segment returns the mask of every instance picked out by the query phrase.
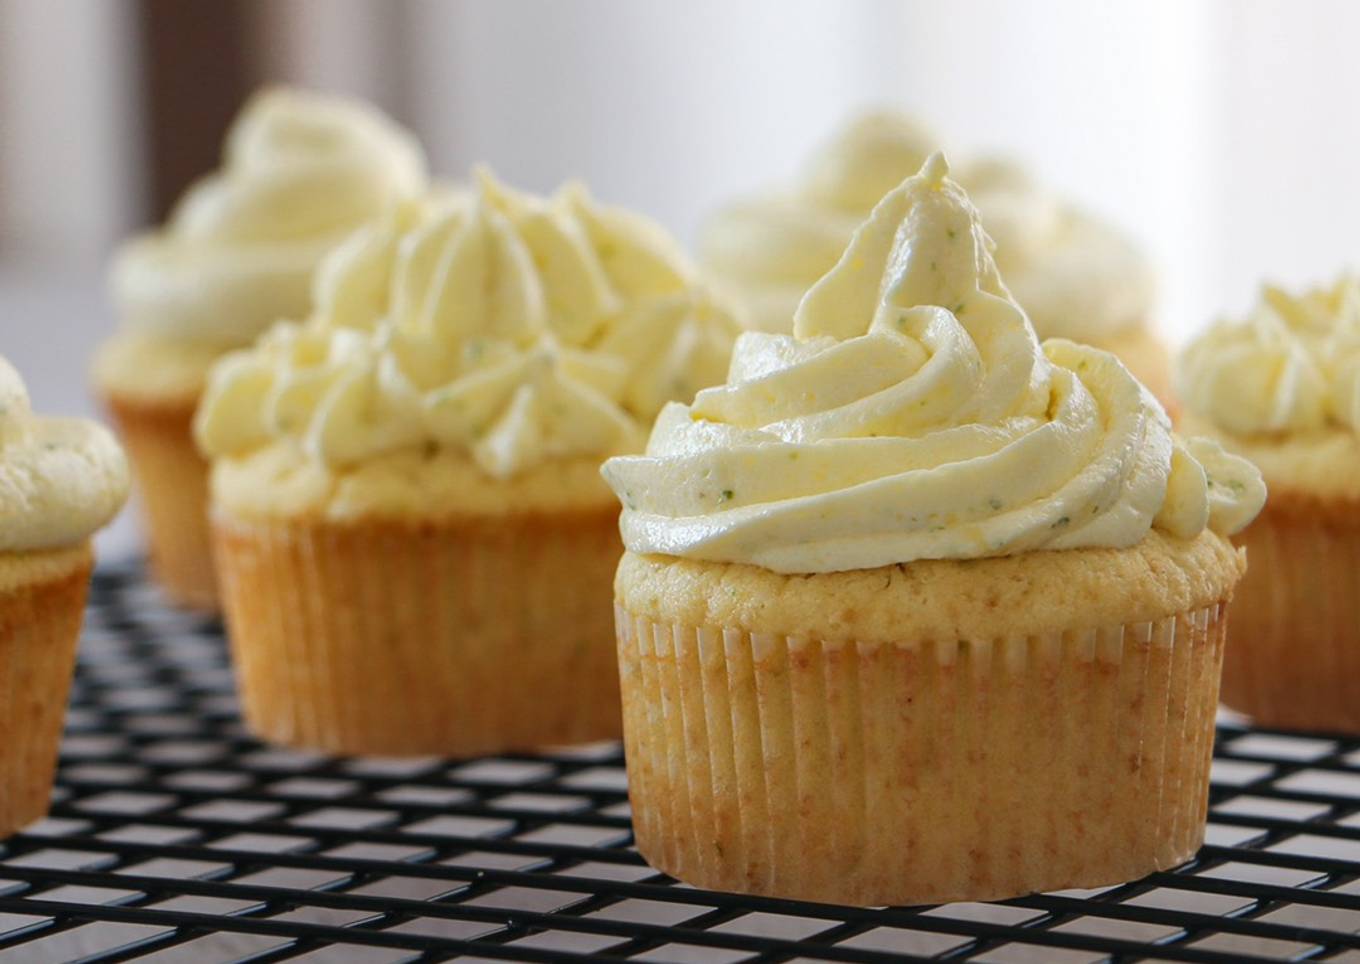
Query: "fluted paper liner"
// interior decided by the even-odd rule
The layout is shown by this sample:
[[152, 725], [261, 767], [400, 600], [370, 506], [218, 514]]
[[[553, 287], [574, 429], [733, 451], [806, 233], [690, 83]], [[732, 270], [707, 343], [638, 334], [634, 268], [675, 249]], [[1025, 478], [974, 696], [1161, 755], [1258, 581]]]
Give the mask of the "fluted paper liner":
[[208, 465], [196, 449], [192, 436], [193, 402], [151, 406], [110, 397], [106, 401], [126, 450], [140, 496], [140, 502], [154, 576], [173, 602], [192, 608], [215, 612], [218, 605], [208, 521]]
[[995, 899], [1039, 891], [1116, 883], [1177, 865], [1193, 855], [1203, 839], [1225, 621], [1223, 603], [1153, 622], [1108, 626], [1082, 633], [908, 646], [842, 644], [708, 627], [659, 624], [616, 610], [630, 792], [637, 845], [650, 864], [688, 883], [705, 888], [863, 905]]
[[614, 509], [594, 513], [427, 523], [244, 523], [217, 516], [214, 529], [223, 600], [246, 722], [255, 733], [272, 742], [342, 753], [471, 755], [617, 737], [621, 724], [610, 603], [613, 573], [622, 550]]
[[1226, 705], [1249, 715], [1261, 726], [1329, 732], [1360, 732], [1360, 518], [1346, 518], [1346, 514], [1275, 511], [1271, 505], [1234, 541], [1247, 548], [1250, 567], [1232, 603], [1232, 627], [1224, 667], [1222, 698]]
[[0, 729], [0, 836], [7, 836], [47, 814], [92, 563], [89, 547], [79, 551], [60, 550], [71, 555], [72, 564], [0, 591]]

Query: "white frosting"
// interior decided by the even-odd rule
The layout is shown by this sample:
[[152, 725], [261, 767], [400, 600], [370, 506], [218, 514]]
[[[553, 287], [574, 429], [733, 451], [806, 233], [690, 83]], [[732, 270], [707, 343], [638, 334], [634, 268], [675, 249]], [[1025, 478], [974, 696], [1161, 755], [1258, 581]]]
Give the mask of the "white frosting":
[[413, 138], [374, 109], [360, 103], [299, 91], [275, 88], [252, 97], [228, 133], [222, 167], [193, 186], [179, 202], [165, 227], [129, 242], [116, 256], [110, 280], [122, 323], [156, 337], [209, 344], [223, 349], [246, 345], [273, 322], [307, 313], [311, 275], [323, 256], [350, 233], [398, 201], [424, 189], [424, 156]]
[[468, 454], [490, 477], [509, 478], [550, 460], [611, 454], [641, 448], [645, 428], [662, 404], [722, 379], [737, 324], [693, 285], [688, 267], [670, 239], [652, 223], [625, 211], [596, 204], [580, 186], [570, 185], [548, 200], [512, 192], [483, 172], [473, 194], [406, 206], [355, 236], [331, 256], [317, 273], [316, 313], [307, 323], [278, 325], [248, 351], [231, 354], [216, 366], [196, 420], [198, 443], [211, 458], [239, 457], [274, 443], [295, 444], [326, 467], [339, 469], [403, 447], [431, 446]]
[[24, 383], [10, 363], [0, 356], [0, 552], [42, 550], [77, 546], [110, 520], [122, 506], [128, 493], [128, 470], [123, 453], [109, 432], [94, 423], [83, 419], [44, 417], [33, 414]]
[[1178, 388], [1190, 411], [1213, 422], [1220, 430], [1239, 436], [1309, 432], [1332, 426], [1360, 430], [1360, 277], [1344, 273], [1334, 284], [1309, 290], [1295, 296], [1273, 286], [1266, 286], [1257, 305], [1244, 320], [1219, 322], [1192, 343], [1181, 359]]
[[1133, 546], [1153, 527], [1189, 539], [1208, 526], [1227, 534], [1246, 524], [1264, 502], [1265, 489], [1255, 468], [1202, 439], [1184, 447], [1173, 438], [1165, 411], [1113, 355], [1061, 339], [1039, 345], [1031, 326], [1002, 283], [977, 213], [936, 154], [919, 173], [882, 199], [831, 271], [810, 289], [796, 312], [793, 336], [749, 332], [738, 339], [726, 385], [700, 392], [692, 405], [671, 404], [660, 415], [644, 455], [610, 459], [603, 473], [625, 505], [620, 528], [631, 551], [758, 565], [781, 572], [810, 573], [866, 568], [930, 558], [966, 559], [1044, 549]]

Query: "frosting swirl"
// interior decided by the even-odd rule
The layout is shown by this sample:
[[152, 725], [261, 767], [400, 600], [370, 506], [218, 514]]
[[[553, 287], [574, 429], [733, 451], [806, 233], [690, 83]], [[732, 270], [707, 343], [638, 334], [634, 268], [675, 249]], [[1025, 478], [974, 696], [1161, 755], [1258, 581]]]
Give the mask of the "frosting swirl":
[[1065, 337], [1083, 341], [1102, 339], [1145, 323], [1152, 306], [1153, 282], [1150, 266], [1129, 239], [1100, 220], [1048, 192], [1015, 163], [997, 158], [982, 158], [966, 166], [958, 179], [982, 213], [984, 226], [996, 242], [996, 262], [1017, 302], [1023, 306], [1041, 337]]
[[33, 414], [24, 382], [9, 362], [0, 356], [0, 552], [43, 550], [76, 546], [113, 518], [126, 500], [128, 489], [128, 468], [122, 451], [106, 429], [84, 419], [43, 417]]
[[[710, 220], [700, 238], [700, 259], [717, 281], [730, 287], [746, 309], [750, 328], [789, 332], [797, 303], [807, 288], [834, 265], [855, 229], [880, 198], [919, 168], [939, 138], [909, 119], [893, 112], [876, 112], [856, 118], [819, 150], [800, 182], [785, 193], [735, 203]], [[983, 213], [983, 223], [999, 243], [997, 259], [1010, 287], [1041, 335], [1096, 340], [1144, 323], [1152, 303], [1152, 272], [1132, 244], [1112, 228], [1047, 192], [1012, 162], [982, 158], [964, 167], [957, 178]]]
[[1111, 354], [1060, 339], [1040, 345], [1025, 315], [1001, 281], [977, 213], [938, 154], [878, 204], [831, 271], [811, 288], [797, 310], [794, 336], [749, 332], [738, 338], [727, 384], [700, 392], [691, 406], [671, 404], [661, 413], [644, 455], [610, 459], [602, 471], [625, 505], [621, 526], [625, 543], [632, 551], [759, 565], [776, 571], [810, 573], [866, 568], [930, 558], [969, 559], [1043, 549], [1132, 546], [1154, 525], [1176, 537], [1194, 537], [1207, 526], [1228, 534], [1251, 520], [1265, 498], [1256, 469], [1208, 441], [1176, 442], [1160, 406]]
[[299, 317], [308, 311], [310, 276], [323, 256], [351, 232], [399, 200], [416, 195], [425, 184], [424, 156], [413, 138], [371, 107], [343, 99], [279, 88], [254, 95], [227, 135], [222, 168], [190, 187], [163, 228], [128, 242], [117, 254], [111, 272], [111, 288], [121, 319], [130, 328], [168, 339], [200, 342], [224, 348], [243, 346], [279, 318]]
[[1256, 306], [1244, 320], [1218, 322], [1191, 344], [1180, 361], [1178, 386], [1189, 410], [1209, 420], [1219, 429], [1238, 436], [1307, 432], [1327, 428], [1360, 429], [1360, 277], [1344, 273], [1334, 284], [1292, 295], [1277, 287], [1266, 285]]
[[239, 456], [275, 442], [293, 443], [327, 466], [342, 467], [400, 448], [429, 444], [467, 453], [492, 477], [505, 478], [552, 459], [632, 451], [642, 447], [643, 427], [664, 403], [722, 379], [736, 326], [730, 316], [694, 287], [690, 271], [671, 240], [653, 223], [623, 210], [597, 205], [580, 185], [569, 185], [547, 200], [512, 192], [483, 171], [474, 192], [457, 197], [409, 203], [354, 236], [326, 260], [316, 275], [316, 312], [308, 322], [277, 325], [252, 350], [229, 355], [215, 368], [195, 423], [199, 444], [212, 458]]

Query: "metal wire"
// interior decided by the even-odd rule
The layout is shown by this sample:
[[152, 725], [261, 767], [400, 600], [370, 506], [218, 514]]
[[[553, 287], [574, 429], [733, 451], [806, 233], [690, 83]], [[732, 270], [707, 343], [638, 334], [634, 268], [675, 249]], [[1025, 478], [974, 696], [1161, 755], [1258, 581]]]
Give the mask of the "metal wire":
[[96, 574], [51, 818], [7, 842], [0, 853], [0, 961], [395, 961], [467, 958], [520, 960], [851, 961], [928, 960], [1027, 961], [1360, 959], [1360, 741], [1222, 727], [1218, 733], [1208, 842], [1194, 863], [1120, 887], [933, 908], [860, 909], [699, 891], [653, 872], [632, 849], [622, 759], [614, 744], [473, 761], [338, 759], [265, 747], [250, 739], [239, 722], [220, 625], [165, 608], [134, 566]]

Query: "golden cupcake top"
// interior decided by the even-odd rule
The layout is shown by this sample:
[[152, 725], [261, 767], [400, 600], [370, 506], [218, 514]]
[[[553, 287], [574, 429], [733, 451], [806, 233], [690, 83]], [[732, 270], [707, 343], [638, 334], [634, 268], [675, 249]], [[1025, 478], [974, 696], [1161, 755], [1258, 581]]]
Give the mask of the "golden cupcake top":
[[1334, 283], [1293, 294], [1273, 285], [1265, 286], [1256, 305], [1245, 318], [1220, 321], [1195, 340], [1183, 354], [1178, 370], [1178, 387], [1188, 411], [1220, 431], [1237, 436], [1281, 436], [1337, 430], [1352, 432], [1360, 428], [1360, 277], [1345, 272]]
[[127, 498], [129, 482], [126, 460], [118, 444], [105, 429], [89, 420], [40, 416], [33, 412], [23, 379], [8, 361], [0, 356], [0, 552], [18, 552], [78, 546], [115, 516]]
[[701, 391], [690, 406], [673, 402], [660, 414], [644, 455], [611, 459], [602, 472], [624, 504], [621, 528], [628, 549], [706, 561], [749, 563], [780, 572], [812, 573], [870, 568], [922, 559], [969, 559], [1047, 549], [1133, 546], [1154, 526], [1173, 537], [1193, 538], [1207, 527], [1224, 534], [1239, 531], [1259, 510], [1266, 492], [1256, 469], [1206, 440], [1176, 441], [1164, 410], [1113, 355], [1060, 339], [1040, 345], [1026, 316], [1002, 283], [978, 214], [938, 153], [876, 206], [831, 271], [810, 289], [797, 310], [793, 336], [750, 332], [738, 338], [727, 384]]
[[350, 233], [398, 202], [422, 191], [426, 182], [423, 152], [409, 134], [372, 107], [356, 101], [287, 88], [273, 88], [252, 96], [227, 134], [221, 167], [192, 186], [178, 203], [165, 226], [127, 243], [117, 254], [111, 272], [111, 290], [123, 326], [130, 335], [198, 343], [222, 349], [244, 346], [279, 318], [298, 317], [308, 311], [310, 276], [323, 256]]
[[481, 171], [471, 193], [406, 204], [355, 235], [324, 262], [316, 276], [315, 311], [309, 321], [277, 325], [249, 350], [228, 355], [215, 367], [195, 424], [199, 445], [212, 459], [238, 458], [272, 445], [292, 446], [320, 465], [336, 471], [399, 450], [427, 448], [466, 454], [489, 477], [507, 479], [549, 462], [635, 451], [660, 405], [722, 379], [736, 328], [730, 316], [701, 292], [673, 242], [656, 224], [630, 212], [596, 203], [580, 185], [568, 185], [548, 199], [512, 191]]
[[[823, 573], [808, 579], [751, 565], [716, 565], [673, 557], [624, 553], [615, 585], [617, 603], [633, 615], [664, 625], [732, 627], [753, 634], [818, 640], [825, 645], [893, 645], [1088, 632], [1094, 626], [1117, 626], [1165, 619], [1168, 613], [1195, 612], [1227, 598], [1246, 571], [1246, 553], [1222, 538], [1177, 539], [1154, 528], [1132, 548], [1116, 549], [1093, 548], [971, 560], [928, 560], [906, 565]], [[909, 613], [891, 601], [911, 599]]]
[[[855, 228], [884, 195], [917, 170], [940, 141], [930, 131], [903, 115], [883, 110], [853, 119], [816, 153], [799, 181], [783, 192], [734, 203], [710, 220], [700, 240], [701, 261], [716, 279], [729, 285], [747, 306], [751, 328], [788, 332], [798, 300], [808, 287], [835, 264]], [[999, 242], [997, 259], [1012, 291], [1042, 335], [1100, 340], [1145, 323], [1152, 303], [1152, 272], [1135, 247], [1118, 232], [1043, 188], [1013, 161], [981, 158], [961, 169], [958, 178], [982, 212], [985, 227]]]

